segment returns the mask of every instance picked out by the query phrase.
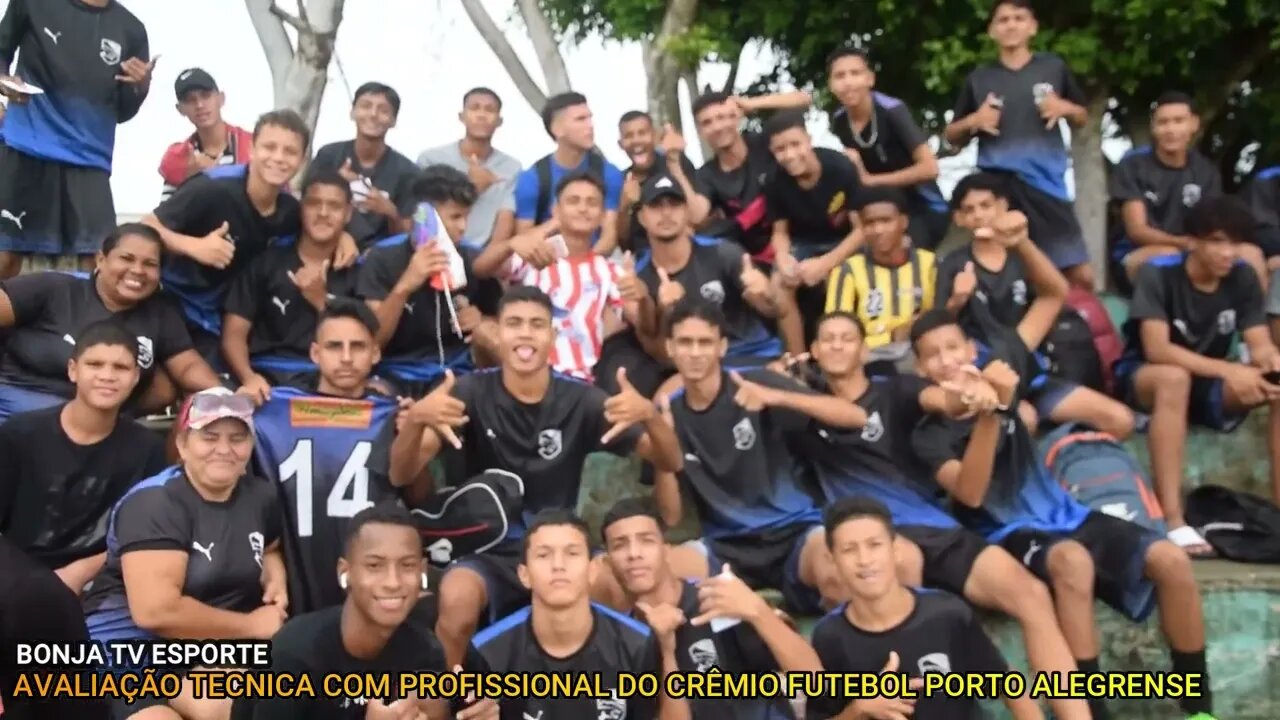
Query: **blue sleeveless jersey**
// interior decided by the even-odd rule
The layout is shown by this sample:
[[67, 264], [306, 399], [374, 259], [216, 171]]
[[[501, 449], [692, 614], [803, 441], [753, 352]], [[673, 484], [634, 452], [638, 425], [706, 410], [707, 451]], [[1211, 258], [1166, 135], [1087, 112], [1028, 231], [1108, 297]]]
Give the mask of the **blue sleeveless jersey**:
[[[368, 506], [398, 496], [386, 477], [369, 473], [369, 460], [386, 422], [394, 422], [398, 402], [392, 398], [374, 395], [360, 401], [313, 395], [291, 387], [274, 387], [271, 399], [255, 413], [256, 432], [255, 461], [260, 475], [274, 481], [279, 490], [284, 517], [284, 552], [289, 575], [290, 611], [295, 614], [314, 611], [342, 603], [343, 593], [337, 582], [336, 569], [352, 516]], [[390, 445], [380, 444], [379, 452], [386, 452]]]

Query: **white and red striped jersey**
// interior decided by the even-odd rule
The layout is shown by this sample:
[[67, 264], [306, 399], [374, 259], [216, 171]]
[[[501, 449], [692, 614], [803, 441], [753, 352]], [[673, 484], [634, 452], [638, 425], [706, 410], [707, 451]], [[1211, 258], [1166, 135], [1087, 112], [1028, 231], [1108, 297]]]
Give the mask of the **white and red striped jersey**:
[[556, 336], [549, 360], [554, 370], [587, 381], [592, 381], [594, 368], [599, 358], [605, 335], [604, 312], [620, 312], [623, 302], [618, 289], [619, 266], [604, 257], [591, 252], [561, 259], [541, 270], [534, 269], [517, 256], [512, 255], [508, 267], [508, 282], [537, 287], [548, 295], [553, 305], [553, 326]]

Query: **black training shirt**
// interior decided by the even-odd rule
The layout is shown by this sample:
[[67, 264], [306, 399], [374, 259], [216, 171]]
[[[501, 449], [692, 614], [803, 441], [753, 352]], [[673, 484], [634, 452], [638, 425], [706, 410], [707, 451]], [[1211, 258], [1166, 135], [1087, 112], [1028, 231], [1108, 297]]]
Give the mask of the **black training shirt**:
[[713, 215], [718, 213], [719, 217], [708, 222], [702, 230], [706, 235], [735, 241], [751, 254], [759, 253], [770, 244], [771, 232], [764, 189], [778, 171], [766, 138], [758, 132], [744, 132], [743, 138], [747, 148], [747, 157], [743, 164], [731, 171], [724, 171], [715, 157], [710, 158], [698, 170], [694, 179], [697, 192], [708, 199]]
[[39, 562], [51, 569], [106, 551], [107, 524], [112, 507], [135, 484], [160, 472], [166, 465], [162, 437], [131, 420], [122, 417], [108, 436], [93, 445], [79, 445], [67, 436], [60, 419], [64, 405], [60, 405], [17, 415], [0, 425], [0, 483], [0, 532]]
[[460, 453], [464, 479], [473, 477], [493, 468], [520, 476], [524, 489], [522, 519], [512, 519], [506, 541], [519, 541], [534, 514], [543, 509], [576, 509], [586, 456], [595, 452], [607, 452], [620, 456], [630, 456], [643, 432], [642, 426], [633, 426], [605, 446], [600, 440], [612, 426], [604, 418], [605, 392], [596, 387], [554, 372], [545, 397], [538, 404], [526, 404], [513, 397], [503, 385], [501, 369], [489, 369], [459, 378], [451, 394], [465, 403], [469, 422], [456, 432], [462, 443], [461, 451], [441, 440], [446, 455]]
[[[227, 501], [211, 502], [204, 500], [177, 466], [134, 486], [113, 510], [107, 538], [108, 558], [83, 601], [91, 630], [99, 626], [92, 614], [128, 609], [120, 558], [126, 553], [145, 550], [177, 550], [188, 555], [182, 594], [216, 608], [236, 612], [250, 612], [262, 605], [262, 557], [265, 550], [281, 538], [281, 513], [275, 489], [267, 481], [251, 476], [242, 477]], [[136, 637], [143, 631], [112, 626], [109, 636], [94, 632], [96, 640]]]
[[[442, 343], [446, 364], [452, 366], [470, 356], [470, 346], [454, 332], [447, 302], [443, 293], [434, 289], [429, 280], [408, 297], [394, 333], [383, 350], [384, 361], [422, 361], [438, 363]], [[361, 264], [356, 293], [364, 300], [384, 301], [399, 281], [415, 252], [412, 236], [401, 234], [378, 241], [366, 254]], [[459, 247], [468, 284], [455, 297], [462, 296], [488, 316], [494, 313], [501, 288], [495, 281], [476, 278], [471, 265], [477, 253], [474, 249]]]
[[[412, 216], [417, 203], [411, 192], [413, 182], [419, 172], [418, 166], [410, 159], [389, 147], [374, 167], [363, 167], [356, 156], [353, 139], [329, 144], [319, 149], [311, 163], [308, 172], [313, 173], [318, 170], [337, 170], [350, 160], [352, 170], [367, 180], [380, 191], [387, 193], [392, 203], [399, 211], [402, 217]], [[382, 215], [362, 211], [356, 207], [346, 228], [363, 251], [376, 240], [389, 236], [392, 230], [388, 219]], [[359, 187], [361, 193], [368, 189], [362, 185], [353, 184], [353, 190]]]
[[571, 656], [564, 658], [552, 657], [542, 649], [533, 633], [531, 608], [522, 609], [476, 634], [472, 640], [482, 672], [538, 674], [542, 673], [598, 675], [600, 686], [612, 696], [605, 698], [584, 697], [556, 699], [521, 698], [507, 697], [501, 701], [501, 720], [522, 720], [527, 717], [542, 720], [584, 720], [590, 718], [606, 718], [610, 720], [652, 720], [657, 716], [657, 698], [616, 698], [617, 673], [650, 674], [661, 676], [659, 645], [647, 625], [602, 606], [592, 604], [592, 628], [584, 646]]
[[220, 334], [224, 298], [231, 280], [272, 244], [296, 237], [300, 230], [300, 207], [297, 199], [283, 190], [279, 194], [274, 212], [269, 216], [260, 215], [247, 194], [248, 165], [213, 167], [188, 179], [166, 200], [155, 209], [154, 214], [167, 229], [201, 239], [216, 230], [225, 222], [229, 224], [229, 239], [236, 246], [232, 264], [224, 270], [202, 265], [189, 257], [167, 254], [163, 270], [165, 288], [176, 295], [182, 302], [188, 323], [215, 335]]
[[[303, 264], [294, 245], [270, 247], [255, 259], [232, 281], [224, 303], [225, 312], [245, 318], [253, 324], [249, 338], [250, 356], [263, 356], [308, 359], [319, 318], [319, 312], [302, 294], [288, 274], [301, 268]], [[354, 267], [328, 270], [326, 282], [329, 298], [354, 297], [358, 269]]]
[[853, 229], [851, 217], [861, 185], [857, 169], [843, 153], [826, 148], [815, 148], [821, 169], [816, 184], [810, 188], [801, 188], [797, 179], [780, 170], [765, 190], [768, 207], [772, 220], [787, 220], [794, 254], [801, 259], [825, 252], [846, 238]]
[[[974, 612], [962, 599], [939, 591], [913, 589], [914, 607], [906, 619], [896, 627], [882, 631], [868, 631], [855, 626], [847, 617], [845, 604], [821, 620], [813, 630], [812, 643], [828, 673], [879, 673], [893, 651], [899, 655], [899, 671], [914, 677], [939, 673], [1005, 673], [1008, 667], [1002, 655], [982, 629]], [[927, 697], [922, 694], [916, 703], [912, 720], [976, 720], [986, 717], [977, 699], [938, 692]], [[845, 699], [837, 692], [808, 698], [807, 718], [821, 720], [839, 715], [854, 698]]]
[[971, 245], [966, 245], [948, 254], [941, 262], [938, 273], [936, 305], [944, 308], [953, 294], [955, 280], [969, 262], [973, 262], [976, 281], [975, 290], [965, 305], [961, 308], [958, 318], [969, 337], [984, 341], [992, 324], [1006, 328], [1016, 328], [1035, 299], [1034, 289], [1029, 282], [1025, 264], [1016, 252], [1007, 252], [1004, 264], [998, 269], [989, 268], [976, 258]]
[[[820, 522], [820, 515], [814, 500], [801, 485], [800, 466], [786, 444], [786, 435], [807, 429], [809, 417], [793, 410], [773, 408], [751, 413], [734, 401], [738, 388], [728, 372], [722, 371], [720, 392], [708, 407], [699, 411], [691, 408], [683, 388], [671, 399], [671, 409], [685, 461], [679, 477], [691, 492], [706, 538], [750, 537], [772, 529]], [[746, 381], [791, 392], [809, 394], [813, 393], [790, 378], [765, 370], [747, 370], [740, 375]]]
[[[394, 679], [401, 673], [439, 673], [448, 671], [442, 647], [433, 633], [419, 624], [407, 621], [397, 628], [376, 657], [366, 659], [352, 656], [344, 647], [341, 629], [342, 605], [293, 617], [272, 638], [271, 673], [295, 676], [308, 675], [317, 691], [323, 687], [322, 680], [328, 674], [390, 675]], [[364, 720], [369, 698], [326, 697], [318, 691], [315, 697], [276, 698], [255, 700], [236, 700], [232, 714], [233, 720]]]
[[1141, 325], [1143, 320], [1160, 320], [1169, 324], [1169, 339], [1176, 345], [1213, 359], [1225, 359], [1229, 356], [1235, 334], [1265, 323], [1264, 299], [1256, 273], [1244, 261], [1238, 261], [1214, 292], [1202, 292], [1192, 285], [1186, 270], [1185, 254], [1153, 258], [1140, 268], [1135, 280], [1129, 317], [1124, 326], [1126, 349], [1120, 364], [1145, 361], [1141, 337]]
[[[915, 165], [914, 153], [921, 145], [927, 145], [928, 137], [916, 122], [909, 107], [902, 100], [877, 92], [872, 92], [873, 109], [872, 120], [860, 131], [854, 130], [846, 109], [841, 108], [830, 115], [830, 130], [840, 140], [844, 147], [858, 150], [863, 166], [869, 174], [878, 175], [904, 170]], [[914, 185], [909, 196], [910, 212], [914, 215], [921, 211], [946, 212], [948, 207], [935, 180]]]
[[[741, 246], [732, 242], [695, 235], [691, 240], [692, 248], [686, 265], [668, 276], [683, 287], [686, 297], [697, 297], [720, 306], [725, 316], [725, 333], [729, 341], [728, 358], [754, 357], [775, 358], [782, 354], [782, 345], [774, 330], [774, 323], [760, 315], [743, 297], [742, 272], [744, 251]], [[645, 283], [651, 297], [656, 298], [661, 281], [648, 250], [636, 259], [636, 270], [638, 278]]]
[[1109, 193], [1113, 201], [1122, 203], [1139, 199], [1145, 207], [1149, 226], [1176, 236], [1184, 234], [1184, 223], [1186, 215], [1201, 199], [1223, 194], [1220, 172], [1211, 160], [1194, 148], [1189, 151], [1186, 166], [1176, 168], [1165, 165], [1150, 146], [1146, 146], [1129, 151], [1112, 172], [1109, 184]]
[[0, 382], [70, 398], [76, 392], [67, 375], [67, 367], [77, 338], [88, 325], [113, 318], [138, 339], [138, 360], [141, 376], [135, 396], [148, 386], [158, 364], [162, 364], [193, 347], [179, 307], [172, 297], [160, 292], [127, 311], [113, 313], [104, 306], [92, 276], [50, 271], [25, 274], [0, 282], [0, 288], [9, 298], [16, 319], [0, 354]]
[[[0, 65], [7, 74], [17, 53], [16, 75], [46, 92], [29, 97], [26, 103], [10, 103], [0, 133], [4, 145], [23, 154], [68, 165], [91, 168], [111, 173], [117, 125], [135, 117], [147, 95], [148, 86], [126, 84], [117, 80], [123, 62], [133, 57], [145, 62], [151, 60], [145, 26], [120, 2], [110, 2], [100, 8], [75, 0], [10, 0], [0, 25]], [[8, 183], [21, 180], [7, 177]]]

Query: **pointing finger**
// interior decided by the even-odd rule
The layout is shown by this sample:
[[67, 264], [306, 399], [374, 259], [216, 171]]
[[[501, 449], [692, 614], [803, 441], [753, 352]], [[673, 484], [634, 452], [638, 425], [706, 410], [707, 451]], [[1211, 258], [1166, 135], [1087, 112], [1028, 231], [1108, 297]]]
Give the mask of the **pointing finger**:
[[657, 267], [656, 270], [661, 282], [665, 284], [670, 282], [669, 276], [665, 269], [661, 267]]

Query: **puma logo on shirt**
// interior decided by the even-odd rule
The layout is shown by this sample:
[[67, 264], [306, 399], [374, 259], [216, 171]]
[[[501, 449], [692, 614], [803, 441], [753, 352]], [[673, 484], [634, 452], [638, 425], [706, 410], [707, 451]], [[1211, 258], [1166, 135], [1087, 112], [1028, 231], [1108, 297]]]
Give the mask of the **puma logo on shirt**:
[[25, 211], [15, 215], [8, 209], [0, 209], [0, 219], [6, 219], [13, 223], [19, 230], [23, 230], [23, 219], [28, 212]]
[[283, 300], [277, 297], [273, 296], [272, 298], [272, 302], [280, 311], [283, 316], [287, 313], [287, 307], [291, 301], [289, 300]]
[[193, 541], [192, 544], [192, 548], [205, 556], [208, 562], [212, 562], [211, 551], [215, 543], [211, 543], [206, 547], [202, 547], [199, 542]]

